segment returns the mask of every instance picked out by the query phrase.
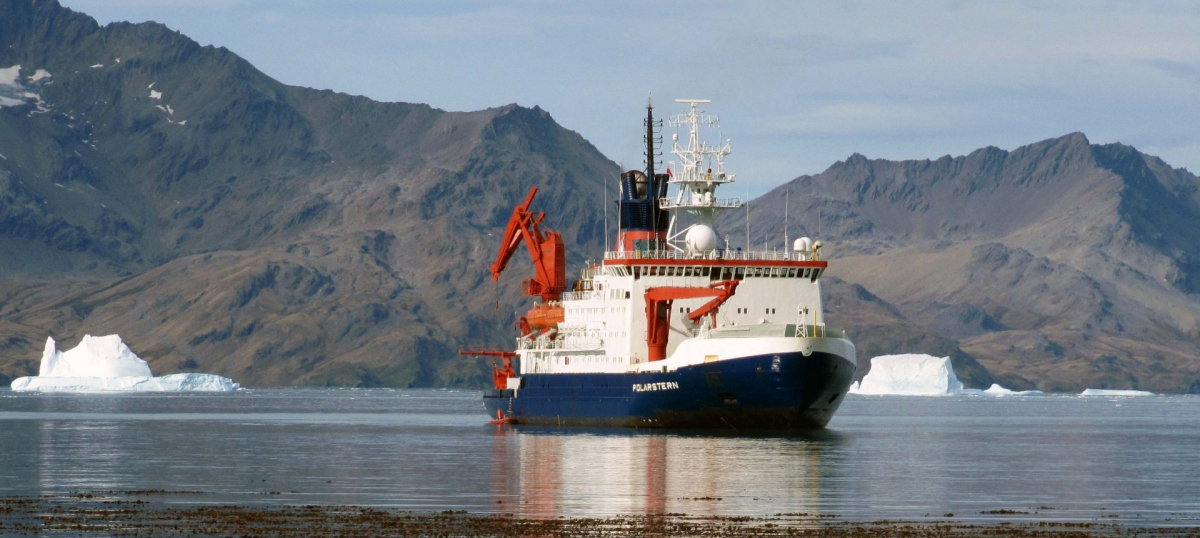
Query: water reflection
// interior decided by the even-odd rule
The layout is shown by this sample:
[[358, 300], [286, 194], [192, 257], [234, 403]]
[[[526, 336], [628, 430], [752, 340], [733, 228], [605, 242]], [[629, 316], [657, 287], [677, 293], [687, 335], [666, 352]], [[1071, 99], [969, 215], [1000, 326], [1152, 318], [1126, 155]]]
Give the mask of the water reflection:
[[497, 430], [492, 441], [492, 495], [496, 505], [509, 505], [513, 512], [526, 517], [595, 516], [628, 513], [708, 513], [718, 515], [778, 513], [820, 513], [823, 506], [822, 485], [837, 480], [836, 467], [822, 464], [845, 443], [845, 436], [829, 430], [805, 436], [741, 436], [724, 433], [670, 434], [616, 430], [561, 430], [521, 427]]

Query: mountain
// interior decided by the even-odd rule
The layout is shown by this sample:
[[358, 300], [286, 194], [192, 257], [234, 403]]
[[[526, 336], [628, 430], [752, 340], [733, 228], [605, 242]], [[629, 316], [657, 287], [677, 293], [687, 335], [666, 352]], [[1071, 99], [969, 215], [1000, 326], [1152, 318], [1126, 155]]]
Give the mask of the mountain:
[[[0, 380], [34, 373], [47, 334], [70, 346], [85, 334], [119, 333], [159, 373], [202, 371], [228, 376], [247, 385], [480, 386], [488, 380], [485, 362], [456, 356], [459, 348], [510, 348], [516, 311], [529, 304], [518, 288], [532, 268], [518, 260], [495, 286], [486, 273], [511, 208], [536, 184], [540, 189], [536, 204], [566, 239], [570, 266], [576, 267], [603, 245], [603, 182], [619, 169], [579, 135], [558, 125], [545, 110], [512, 105], [471, 112], [448, 112], [420, 104], [392, 103], [281, 84], [224, 48], [205, 47], [157, 23], [99, 25], [51, 0], [0, 0]], [[1200, 179], [1121, 144], [1095, 145], [1078, 133], [1006, 151], [991, 147], [938, 160], [888, 161], [854, 155], [817, 175], [799, 177], [751, 203], [750, 236], [782, 249], [786, 211], [791, 239], [804, 234], [822, 239], [831, 268], [824, 289], [829, 322], [850, 332], [863, 358], [901, 351], [952, 356], [958, 373], [970, 386], [1073, 391], [1088, 387], [1200, 393], [1200, 241]], [[720, 230], [745, 230], [745, 213], [733, 212], [717, 223]]]
[[518, 283], [532, 269], [516, 262], [496, 287], [486, 272], [513, 205], [535, 184], [541, 188], [535, 205], [549, 213], [547, 224], [563, 233], [575, 265], [602, 244], [603, 217], [593, 204], [618, 168], [578, 134], [560, 127], [544, 110], [511, 105], [474, 112], [447, 112], [423, 104], [383, 103], [356, 96], [285, 85], [268, 77], [228, 50], [201, 45], [157, 23], [101, 25], [50, 0], [0, 0], [0, 377], [34, 374], [47, 334], [69, 345], [86, 334], [118, 333], [159, 373], [202, 371], [229, 376], [247, 385], [454, 386], [482, 384], [488, 373], [482, 361], [457, 357], [459, 346], [510, 347], [515, 305], [525, 304]]
[[[831, 274], [846, 281], [829, 288], [852, 285], [876, 299], [888, 316], [863, 320], [856, 309], [841, 308], [830, 315], [831, 322], [858, 331], [857, 345], [885, 352], [960, 353], [977, 361], [999, 383], [1013, 388], [1071, 392], [1087, 388], [1130, 388], [1169, 392], [1200, 392], [1200, 177], [1122, 144], [1094, 145], [1080, 132], [1006, 151], [990, 146], [963, 156], [931, 160], [889, 161], [856, 154], [819, 174], [797, 178], [751, 202], [751, 238], [767, 238], [782, 249], [785, 204], [791, 236], [810, 235], [823, 240]], [[739, 212], [722, 220], [723, 229], [745, 230], [745, 215]], [[917, 346], [905, 345], [895, 337], [895, 326], [909, 326], [907, 333]]]

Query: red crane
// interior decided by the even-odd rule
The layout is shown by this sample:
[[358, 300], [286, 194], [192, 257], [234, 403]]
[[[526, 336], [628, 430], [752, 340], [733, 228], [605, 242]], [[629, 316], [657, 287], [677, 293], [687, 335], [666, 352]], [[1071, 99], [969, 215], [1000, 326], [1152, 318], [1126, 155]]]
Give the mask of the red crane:
[[740, 281], [736, 280], [715, 281], [708, 287], [660, 287], [648, 288], [645, 294], [647, 322], [648, 361], [664, 360], [669, 333], [671, 307], [674, 300], [705, 297], [716, 297], [687, 315], [694, 324], [706, 315], [712, 315], [712, 326], [716, 326], [716, 315], [719, 307], [732, 297]]
[[491, 267], [492, 280], [497, 281], [521, 243], [524, 242], [531, 256], [535, 269], [535, 277], [522, 281], [522, 292], [528, 296], [540, 296], [544, 302], [559, 301], [562, 293], [566, 290], [565, 250], [561, 234], [550, 230], [543, 231], [539, 226], [545, 217], [545, 212], [530, 212], [529, 208], [537, 192], [537, 187], [532, 187], [524, 203], [515, 207], [506, 229], [496, 261]]
[[522, 242], [527, 246], [535, 269], [535, 277], [522, 280], [522, 292], [528, 296], [541, 296], [543, 303], [532, 307], [527, 314], [518, 321], [522, 336], [553, 329], [564, 319], [564, 312], [560, 302], [567, 285], [565, 266], [565, 248], [560, 233], [550, 230], [543, 230], [540, 226], [546, 215], [542, 212], [530, 212], [529, 208], [537, 192], [537, 187], [532, 187], [524, 203], [515, 207], [506, 229], [496, 261], [491, 267], [492, 280], [496, 282]]

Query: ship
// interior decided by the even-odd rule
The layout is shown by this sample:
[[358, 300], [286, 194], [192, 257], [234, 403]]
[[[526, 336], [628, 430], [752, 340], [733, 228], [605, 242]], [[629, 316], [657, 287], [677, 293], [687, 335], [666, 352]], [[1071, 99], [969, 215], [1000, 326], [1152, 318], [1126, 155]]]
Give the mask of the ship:
[[705, 139], [719, 128], [719, 119], [702, 109], [710, 100], [679, 99], [685, 111], [670, 117], [672, 161], [664, 162], [665, 172], [655, 170], [662, 143], [662, 120], [655, 120], [653, 102], [647, 102], [645, 125], [645, 169], [622, 172], [612, 205], [616, 215], [615, 245], [606, 248], [601, 260], [587, 263], [568, 287], [563, 236], [544, 225], [545, 213], [532, 211], [536, 185], [513, 211], [490, 271], [495, 282], [522, 246], [529, 254], [536, 274], [522, 282], [522, 292], [537, 302], [519, 319], [515, 350], [461, 352], [466, 355], [492, 356], [493, 386], [483, 394], [483, 406], [494, 423], [610, 427], [792, 430], [825, 428], [845, 397], [857, 367], [855, 348], [844, 332], [825, 324], [819, 287], [829, 263], [820, 257], [821, 242], [802, 237], [789, 244], [785, 229], [782, 246], [751, 250], [748, 231], [745, 247], [732, 248], [727, 234], [722, 242], [714, 226], [718, 213], [743, 208], [742, 199], [718, 197], [718, 189], [735, 181], [724, 165], [731, 152], [731, 140], [711, 144]]

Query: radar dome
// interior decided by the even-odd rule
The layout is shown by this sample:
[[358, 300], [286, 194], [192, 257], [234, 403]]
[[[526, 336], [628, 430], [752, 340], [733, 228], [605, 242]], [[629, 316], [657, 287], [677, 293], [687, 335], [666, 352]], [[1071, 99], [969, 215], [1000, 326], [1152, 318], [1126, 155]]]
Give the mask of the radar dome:
[[700, 224], [696, 225], [689, 229], [685, 237], [685, 241], [689, 252], [709, 252], [715, 249], [717, 245], [718, 239], [713, 229], [709, 226]]
[[801, 252], [807, 252], [812, 250], [813, 242], [810, 238], [806, 237], [802, 237], [794, 241], [793, 250]]

